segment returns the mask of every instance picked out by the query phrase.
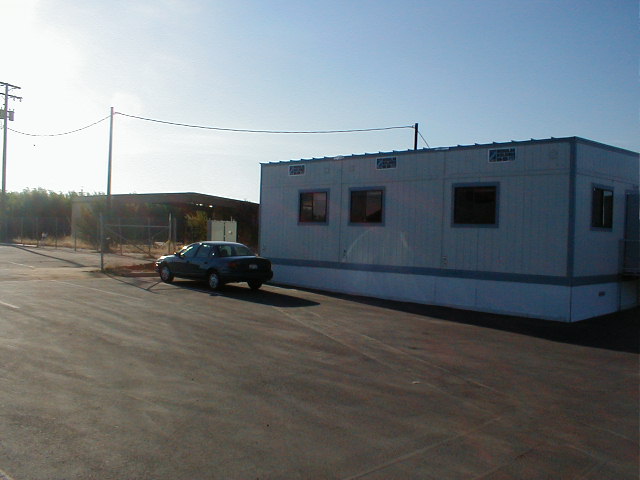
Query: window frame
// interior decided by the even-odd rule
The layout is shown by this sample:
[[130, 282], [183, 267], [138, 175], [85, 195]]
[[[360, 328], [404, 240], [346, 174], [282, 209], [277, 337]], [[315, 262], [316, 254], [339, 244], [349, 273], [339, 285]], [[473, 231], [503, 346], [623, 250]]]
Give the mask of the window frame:
[[[451, 195], [451, 226], [454, 228], [499, 228], [500, 200], [500, 182], [474, 182], [472, 183], [458, 183], [452, 184]], [[494, 223], [468, 223], [456, 222], [456, 191], [460, 188], [485, 188], [488, 187], [493, 187], [495, 190]]]
[[[385, 206], [386, 194], [385, 187], [379, 186], [355, 187], [349, 189], [349, 208], [348, 225], [353, 226], [385, 226], [385, 216], [386, 210]], [[381, 196], [380, 217], [380, 221], [353, 221], [353, 194], [357, 192], [380, 192]], [[365, 214], [366, 212], [366, 203], [365, 205]]]
[[[300, 190], [298, 193], [298, 225], [329, 225], [329, 207], [330, 189], [307, 189], [305, 190]], [[322, 194], [323, 192], [325, 195], [325, 205], [324, 220], [320, 221], [312, 220], [302, 220], [302, 196], [308, 194]], [[312, 217], [313, 215], [313, 203], [312, 205]]]
[[[591, 217], [590, 226], [592, 231], [605, 231], [609, 232], [613, 231], [615, 204], [615, 191], [614, 186], [592, 183], [591, 188]], [[596, 201], [596, 194], [598, 191], [603, 192], [610, 192], [611, 196], [611, 201], [609, 207], [605, 206], [604, 195], [601, 195], [597, 204]], [[606, 222], [605, 209], [609, 209], [609, 217], [610, 225]], [[600, 210], [596, 216], [596, 209]], [[600, 219], [601, 223], [595, 221]]]

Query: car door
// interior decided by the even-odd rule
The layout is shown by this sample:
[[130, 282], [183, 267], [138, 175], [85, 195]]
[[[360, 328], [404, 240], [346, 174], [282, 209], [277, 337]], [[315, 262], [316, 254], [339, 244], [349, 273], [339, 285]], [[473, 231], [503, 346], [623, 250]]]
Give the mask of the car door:
[[178, 276], [192, 276], [194, 268], [192, 264], [194, 258], [200, 246], [199, 242], [188, 246], [179, 252], [179, 255], [171, 265], [170, 267], [174, 274]]
[[213, 249], [213, 245], [205, 243], [200, 245], [200, 246], [195, 255], [191, 260], [188, 266], [189, 268], [190, 276], [197, 277], [205, 277], [210, 265], [211, 253]]

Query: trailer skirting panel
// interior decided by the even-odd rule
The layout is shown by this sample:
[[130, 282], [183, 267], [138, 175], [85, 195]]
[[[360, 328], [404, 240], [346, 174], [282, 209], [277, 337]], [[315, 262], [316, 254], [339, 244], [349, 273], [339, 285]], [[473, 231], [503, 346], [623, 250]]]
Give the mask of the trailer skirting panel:
[[[486, 275], [493, 278], [464, 278], [460, 272], [406, 273], [385, 271], [381, 267], [377, 272], [353, 265], [337, 266], [313, 266], [302, 262], [275, 260], [273, 283], [362, 296], [494, 313], [568, 322], [574, 322], [638, 306], [638, 281], [609, 281], [584, 285], [574, 285], [566, 278], [545, 279], [550, 283], [541, 283], [545, 278], [523, 278], [518, 281], [511, 275]], [[580, 284], [589, 280], [576, 280], [572, 283]]]

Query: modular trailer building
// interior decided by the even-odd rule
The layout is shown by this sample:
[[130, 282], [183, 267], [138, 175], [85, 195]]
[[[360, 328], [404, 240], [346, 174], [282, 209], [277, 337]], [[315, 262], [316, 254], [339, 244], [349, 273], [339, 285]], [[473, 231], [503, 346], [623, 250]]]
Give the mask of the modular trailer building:
[[343, 293], [572, 322], [638, 306], [638, 210], [639, 154], [577, 137], [569, 137], [350, 156], [261, 164], [260, 253], [272, 259], [274, 282]]

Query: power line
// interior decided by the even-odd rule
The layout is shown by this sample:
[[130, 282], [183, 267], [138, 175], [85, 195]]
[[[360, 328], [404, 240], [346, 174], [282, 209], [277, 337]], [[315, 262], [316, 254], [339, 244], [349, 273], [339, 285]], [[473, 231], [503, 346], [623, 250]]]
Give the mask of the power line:
[[143, 117], [127, 114], [120, 112], [116, 112], [116, 114], [131, 118], [152, 122], [177, 126], [202, 129], [222, 131], [245, 133], [278, 134], [324, 134], [347, 133], [365, 132], [412, 128], [415, 127], [412, 125], [357, 129], [333, 130], [294, 131], [278, 130], [265, 130], [243, 129], [227, 128], [221, 127], [205, 126], [173, 122]]
[[420, 136], [428, 148], [431, 148], [425, 138], [423, 137], [422, 133], [418, 131], [419, 136]]
[[[244, 133], [269, 134], [326, 134], [349, 133], [380, 131], [384, 131], [388, 130], [414, 128], [414, 125], [395, 126], [355, 129], [317, 130], [269, 130], [247, 129], [231, 128], [199, 125], [174, 122], [132, 115], [120, 112], [113, 113], [127, 117], [145, 121], [183, 127], [211, 130]], [[43, 134], [39, 134], [24, 132], [9, 128], [12, 132], [27, 136], [38, 137], [46, 137], [63, 136], [82, 131], [98, 124], [110, 118], [110, 115], [88, 125], [69, 131], [57, 133]]]
[[70, 131], [60, 133], [48, 134], [36, 134], [23, 132], [8, 128], [13, 132], [24, 135], [28, 136], [37, 137], [48, 137], [61, 136], [70, 134], [75, 133], [87, 129], [104, 121], [110, 118], [110, 115], [83, 127]]

